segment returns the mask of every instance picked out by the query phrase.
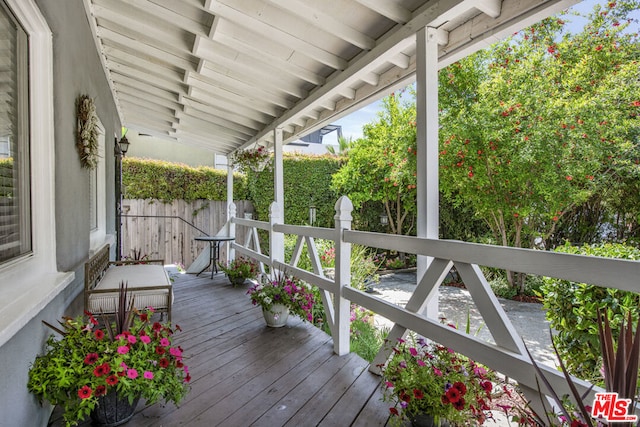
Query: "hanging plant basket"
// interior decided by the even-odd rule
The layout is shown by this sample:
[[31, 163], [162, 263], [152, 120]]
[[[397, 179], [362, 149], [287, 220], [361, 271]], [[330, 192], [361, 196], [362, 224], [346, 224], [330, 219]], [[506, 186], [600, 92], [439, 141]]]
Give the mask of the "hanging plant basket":
[[81, 95], [77, 101], [77, 127], [76, 146], [79, 154], [82, 168], [93, 169], [98, 165], [98, 120], [93, 99], [86, 95]]
[[265, 147], [259, 146], [258, 147], [235, 152], [229, 157], [232, 164], [239, 168], [241, 172], [248, 173], [250, 170], [256, 172], [261, 172], [267, 168], [271, 169], [271, 157], [268, 151]]

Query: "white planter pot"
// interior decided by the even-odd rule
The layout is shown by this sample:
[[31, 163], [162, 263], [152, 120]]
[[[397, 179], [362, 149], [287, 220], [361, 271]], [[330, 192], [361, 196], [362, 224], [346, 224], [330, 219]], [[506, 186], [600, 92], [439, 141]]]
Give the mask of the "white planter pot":
[[273, 304], [270, 310], [263, 309], [263, 315], [268, 327], [282, 327], [286, 325], [289, 314], [289, 308], [284, 305], [280, 304]]

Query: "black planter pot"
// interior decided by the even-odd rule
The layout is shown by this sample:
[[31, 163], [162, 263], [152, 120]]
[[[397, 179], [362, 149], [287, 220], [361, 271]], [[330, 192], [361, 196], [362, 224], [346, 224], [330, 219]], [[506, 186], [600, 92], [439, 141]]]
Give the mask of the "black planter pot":
[[103, 427], [113, 427], [121, 425], [129, 421], [133, 416], [140, 397], [136, 397], [131, 405], [127, 397], [122, 398], [114, 391], [98, 398], [98, 404], [91, 413], [91, 417], [95, 425]]
[[448, 421], [441, 419], [438, 421], [435, 420], [434, 417], [428, 414], [418, 414], [411, 417], [411, 423], [412, 427], [449, 427], [450, 425]]

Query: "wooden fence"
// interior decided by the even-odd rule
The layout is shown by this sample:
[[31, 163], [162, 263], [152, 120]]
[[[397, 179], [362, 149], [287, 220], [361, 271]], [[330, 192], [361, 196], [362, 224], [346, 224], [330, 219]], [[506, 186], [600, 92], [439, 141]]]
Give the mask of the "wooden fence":
[[[164, 259], [166, 263], [180, 263], [187, 268], [203, 249], [207, 243], [194, 241], [194, 237], [205, 235], [214, 235], [226, 224], [226, 201], [219, 201], [199, 200], [194, 202], [176, 201], [172, 203], [165, 203], [155, 200], [137, 200], [125, 199], [123, 203], [122, 234], [122, 256], [133, 256], [135, 250], [152, 257]], [[245, 211], [252, 211], [252, 204], [247, 201], [235, 201], [237, 209], [235, 215], [242, 217]], [[238, 241], [243, 242], [245, 229], [239, 228], [236, 237]], [[226, 253], [226, 245], [222, 245], [221, 259], [225, 259]]]

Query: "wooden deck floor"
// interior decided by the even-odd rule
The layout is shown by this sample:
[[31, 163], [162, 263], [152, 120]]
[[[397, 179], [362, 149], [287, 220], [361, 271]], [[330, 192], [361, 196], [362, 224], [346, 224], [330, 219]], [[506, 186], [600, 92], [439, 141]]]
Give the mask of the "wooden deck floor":
[[320, 330], [291, 316], [285, 328], [267, 328], [260, 309], [252, 305], [246, 293], [249, 285], [233, 288], [221, 273], [212, 280], [205, 274], [198, 277], [186, 274], [177, 276], [174, 283], [173, 323], [180, 326], [184, 332], [176, 334], [175, 342], [182, 346], [192, 378], [192, 389], [180, 406], [155, 404], [146, 408], [141, 402], [133, 419], [128, 423], [127, 427], [184, 426], [351, 426], [384, 426], [388, 416], [388, 405], [380, 401], [380, 377], [370, 373], [366, 362], [353, 353], [340, 357], [334, 354], [331, 338]]

